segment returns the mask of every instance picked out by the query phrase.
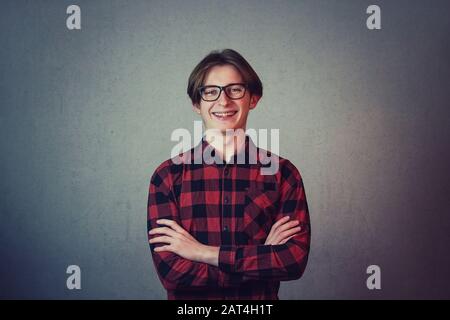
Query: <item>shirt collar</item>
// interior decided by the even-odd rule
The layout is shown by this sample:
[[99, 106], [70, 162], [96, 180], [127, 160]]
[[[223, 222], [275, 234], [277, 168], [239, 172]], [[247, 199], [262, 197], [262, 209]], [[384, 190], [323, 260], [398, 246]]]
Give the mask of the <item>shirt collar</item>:
[[192, 159], [201, 156], [203, 165], [215, 165], [219, 166], [224, 165], [242, 165], [247, 166], [250, 164], [260, 164], [259, 160], [260, 156], [258, 147], [254, 143], [252, 139], [247, 135], [245, 137], [245, 143], [244, 147], [240, 149], [237, 153], [235, 153], [228, 163], [218, 154], [216, 158], [216, 151], [214, 147], [206, 140], [206, 136], [203, 136], [201, 141], [192, 149]]

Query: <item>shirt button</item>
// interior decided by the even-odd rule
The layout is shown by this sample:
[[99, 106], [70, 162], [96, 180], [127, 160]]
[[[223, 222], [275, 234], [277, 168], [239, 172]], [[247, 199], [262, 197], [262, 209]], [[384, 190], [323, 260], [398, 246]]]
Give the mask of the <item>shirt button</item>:
[[228, 226], [224, 226], [223, 229], [223, 231], [228, 232]]
[[224, 199], [224, 203], [227, 204], [229, 201], [228, 197], [225, 197]]

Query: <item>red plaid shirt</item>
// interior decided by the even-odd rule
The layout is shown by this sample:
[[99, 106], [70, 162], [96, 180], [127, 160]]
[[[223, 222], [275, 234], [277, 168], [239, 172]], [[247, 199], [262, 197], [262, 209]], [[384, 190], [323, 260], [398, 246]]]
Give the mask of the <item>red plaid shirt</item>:
[[[153, 260], [161, 282], [168, 292], [168, 299], [278, 299], [278, 292], [281, 281], [293, 280], [301, 277], [306, 267], [310, 244], [310, 221], [304, 187], [300, 173], [292, 163], [278, 156], [279, 169], [274, 175], [260, 175], [260, 168], [271, 164], [263, 165], [259, 154], [259, 150], [247, 136], [246, 140], [245, 159], [249, 159], [249, 150], [257, 150], [257, 164], [238, 164], [238, 155], [234, 155], [234, 164], [194, 164], [177, 164], [171, 159], [164, 162], [156, 169], [150, 181], [147, 216], [148, 224], [148, 231], [158, 226], [155, 221], [162, 218], [174, 220], [200, 242], [207, 245], [220, 247], [218, 267], [185, 259], [171, 252], [153, 252], [154, 248], [163, 244], [150, 244]], [[287, 215], [300, 221], [301, 231], [286, 243], [281, 245], [264, 245], [272, 225], [282, 217]], [[204, 148], [210, 145], [204, 140], [196, 148]], [[195, 147], [188, 152], [193, 160]], [[271, 155], [272, 162], [275, 155]]]

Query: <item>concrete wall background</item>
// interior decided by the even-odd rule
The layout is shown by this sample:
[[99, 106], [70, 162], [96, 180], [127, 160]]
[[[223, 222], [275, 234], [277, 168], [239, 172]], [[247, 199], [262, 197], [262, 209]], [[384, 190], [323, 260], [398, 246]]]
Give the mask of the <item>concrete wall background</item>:
[[[449, 217], [450, 112], [448, 107], [450, 75], [449, 1], [293, 1], [76, 1], [82, 13], [82, 31], [69, 31], [66, 27], [66, 9], [73, 1], [2, 1], [0, 24], [0, 170], [1, 258], [0, 295], [4, 298], [108, 298], [165, 299], [165, 292], [155, 273], [146, 239], [146, 207], [149, 178], [158, 164], [170, 157], [172, 129], [183, 127], [192, 130], [196, 115], [191, 111], [186, 91], [187, 77], [196, 63], [212, 49], [234, 48], [245, 56], [261, 77], [265, 92], [258, 108], [249, 115], [249, 128], [280, 128], [281, 155], [290, 159], [303, 174], [312, 221], [312, 247], [308, 268], [301, 280], [281, 284], [280, 299], [450, 298]], [[382, 31], [370, 31], [365, 27], [366, 7], [376, 3], [382, 8]], [[382, 291], [369, 291], [366, 287], [366, 268], [373, 263], [382, 267]], [[66, 268], [73, 263], [82, 269], [82, 291], [66, 290]]]

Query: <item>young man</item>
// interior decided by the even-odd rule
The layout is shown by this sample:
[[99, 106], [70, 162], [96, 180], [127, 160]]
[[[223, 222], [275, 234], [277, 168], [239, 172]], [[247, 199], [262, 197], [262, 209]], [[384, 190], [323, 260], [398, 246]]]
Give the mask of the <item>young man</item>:
[[[301, 278], [306, 266], [310, 245], [310, 222], [307, 203], [301, 175], [292, 163], [287, 160], [257, 148], [244, 132], [249, 111], [255, 108], [262, 95], [262, 84], [254, 70], [242, 56], [234, 50], [226, 49], [221, 52], [215, 51], [206, 56], [194, 69], [189, 78], [187, 92], [193, 104], [193, 110], [201, 116], [206, 132], [198, 146], [181, 155], [179, 159], [170, 159], [162, 163], [155, 171], [150, 182], [147, 213], [150, 249], [160, 280], [168, 292], [168, 299], [278, 299], [279, 282]], [[261, 169], [277, 161], [276, 171], [271, 174], [261, 174]], [[197, 154], [210, 154], [215, 161], [193, 161]], [[257, 161], [248, 161], [255, 156]], [[227, 134], [234, 129], [234, 135]], [[244, 163], [238, 159], [245, 159]]]

